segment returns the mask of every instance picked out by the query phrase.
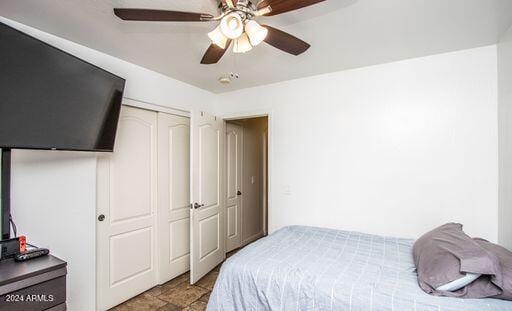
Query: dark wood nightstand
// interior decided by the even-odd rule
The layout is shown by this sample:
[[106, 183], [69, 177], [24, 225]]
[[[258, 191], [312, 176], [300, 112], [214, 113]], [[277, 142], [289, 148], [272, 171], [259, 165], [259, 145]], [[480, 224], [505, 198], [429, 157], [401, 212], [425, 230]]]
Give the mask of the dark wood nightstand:
[[0, 311], [38, 311], [42, 310], [61, 311], [66, 310], [66, 285], [67, 263], [51, 255], [49, 255], [22, 262], [16, 262], [12, 259], [0, 261]]

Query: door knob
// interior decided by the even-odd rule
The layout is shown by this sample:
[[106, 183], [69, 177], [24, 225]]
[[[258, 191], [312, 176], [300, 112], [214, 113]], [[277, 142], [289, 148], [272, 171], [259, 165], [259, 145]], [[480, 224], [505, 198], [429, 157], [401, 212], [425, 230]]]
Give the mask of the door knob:
[[98, 216], [98, 221], [100, 221], [100, 222], [105, 220], [105, 215], [102, 214]]
[[204, 206], [204, 204], [202, 204], [194, 203], [194, 209], [196, 209], [200, 208]]
[[242, 193], [239, 189], [237, 192], [238, 197], [239, 196], [243, 194]]

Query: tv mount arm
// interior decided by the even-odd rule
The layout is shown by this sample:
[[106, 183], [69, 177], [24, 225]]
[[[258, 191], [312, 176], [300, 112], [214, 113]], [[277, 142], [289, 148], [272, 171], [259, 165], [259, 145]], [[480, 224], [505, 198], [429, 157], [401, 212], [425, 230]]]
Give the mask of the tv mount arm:
[[1, 149], [1, 240], [10, 239], [11, 235], [10, 234], [11, 208], [11, 149]]

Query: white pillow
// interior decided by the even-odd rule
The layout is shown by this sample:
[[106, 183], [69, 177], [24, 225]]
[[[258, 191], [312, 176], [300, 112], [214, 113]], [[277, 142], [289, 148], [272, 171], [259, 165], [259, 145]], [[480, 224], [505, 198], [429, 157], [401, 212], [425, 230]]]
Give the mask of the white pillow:
[[482, 274], [467, 273], [465, 276], [459, 279], [453, 281], [447, 284], [440, 286], [435, 289], [438, 291], [446, 291], [451, 292], [456, 291], [470, 284], [480, 277], [481, 275]]

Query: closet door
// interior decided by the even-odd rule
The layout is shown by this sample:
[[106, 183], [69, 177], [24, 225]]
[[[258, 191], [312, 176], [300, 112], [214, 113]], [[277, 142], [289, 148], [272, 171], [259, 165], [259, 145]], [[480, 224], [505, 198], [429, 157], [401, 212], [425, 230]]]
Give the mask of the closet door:
[[226, 252], [229, 252], [241, 246], [241, 203], [242, 189], [241, 185], [242, 177], [242, 155], [243, 133], [243, 127], [229, 122], [226, 126], [226, 170], [227, 190], [226, 213]]
[[176, 116], [163, 113], [158, 113], [158, 231], [159, 283], [161, 284], [189, 270], [190, 266], [190, 210], [189, 206], [190, 200], [190, 118]]
[[156, 190], [157, 178], [156, 174], [157, 158], [157, 113], [123, 106], [121, 113], [115, 149], [114, 153], [101, 155], [98, 160], [97, 201], [97, 301], [99, 310], [106, 310], [156, 285], [156, 266], [157, 262], [155, 254], [156, 246]]

